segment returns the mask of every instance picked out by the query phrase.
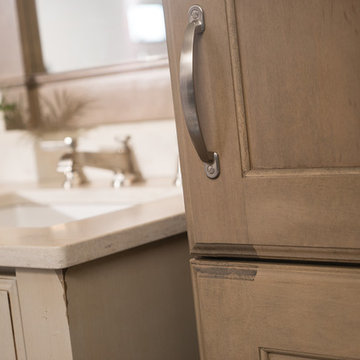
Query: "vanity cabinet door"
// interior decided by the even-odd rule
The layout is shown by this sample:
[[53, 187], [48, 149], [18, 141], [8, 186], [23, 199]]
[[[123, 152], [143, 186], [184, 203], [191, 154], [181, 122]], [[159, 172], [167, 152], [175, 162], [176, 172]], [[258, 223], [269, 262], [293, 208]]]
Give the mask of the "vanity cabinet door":
[[12, 324], [10, 306], [8, 294], [6, 291], [0, 291], [0, 355], [1, 360], [15, 360], [16, 358], [15, 344], [14, 341]]
[[235, 261], [231, 262], [217, 261], [193, 260], [191, 264], [195, 294], [195, 303], [201, 355], [202, 360], [339, 360], [360, 360], [360, 303], [359, 299], [360, 289], [360, 268], [293, 265]]
[[195, 95], [200, 124], [208, 150], [218, 152], [220, 161], [220, 176], [216, 179], [209, 179], [204, 173], [204, 165], [197, 155], [185, 125], [179, 90], [179, 60], [190, 6], [195, 2], [187, 0], [164, 0], [174, 103], [183, 177], [184, 193], [191, 252], [196, 254], [297, 259], [360, 261], [360, 40], [360, 0], [203, 0], [199, 2], [204, 12], [206, 30], [195, 38], [195, 59], [194, 63]]
[[8, 276], [0, 276], [0, 360], [11, 360], [15, 359], [20, 360], [26, 360], [24, 338], [23, 336], [22, 324], [17, 287], [15, 278]]

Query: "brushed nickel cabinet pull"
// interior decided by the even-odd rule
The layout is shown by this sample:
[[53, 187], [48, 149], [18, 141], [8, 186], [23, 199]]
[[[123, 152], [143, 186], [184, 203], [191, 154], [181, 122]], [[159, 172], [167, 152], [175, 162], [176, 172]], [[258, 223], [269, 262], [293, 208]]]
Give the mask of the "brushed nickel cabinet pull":
[[194, 52], [195, 40], [198, 35], [205, 31], [204, 13], [201, 7], [196, 4], [190, 7], [188, 14], [188, 20], [189, 22], [185, 31], [183, 44], [180, 59], [180, 93], [184, 117], [189, 134], [200, 159], [204, 162], [206, 174], [208, 178], [213, 179], [217, 178], [220, 174], [219, 157], [216, 152], [208, 151], [202, 133], [198, 117], [194, 83]]

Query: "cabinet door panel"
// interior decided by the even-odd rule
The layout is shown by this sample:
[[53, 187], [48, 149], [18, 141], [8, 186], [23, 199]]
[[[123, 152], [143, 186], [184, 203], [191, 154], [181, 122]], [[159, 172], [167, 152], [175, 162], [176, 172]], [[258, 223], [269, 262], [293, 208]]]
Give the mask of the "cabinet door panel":
[[261, 169], [349, 167], [360, 167], [360, 44], [359, 40], [360, 26], [360, 2], [356, 0], [314, 0], [310, 1], [296, 0], [236, 0], [235, 5], [239, 45], [240, 60], [242, 65], [242, 80], [244, 85], [246, 117], [248, 132], [251, 169]]
[[17, 284], [15, 278], [12, 276], [0, 275], [0, 359], [3, 360], [12, 359], [25, 360], [26, 358], [24, 339], [22, 328], [22, 322], [17, 289]]
[[360, 262], [360, 223], [357, 218], [360, 211], [360, 7], [359, 0], [310, 0], [306, 3], [302, 0], [202, 0], [200, 4], [204, 10], [206, 29], [198, 38], [195, 66], [195, 83], [200, 121], [208, 148], [219, 153], [221, 173], [217, 180], [208, 180], [185, 128], [179, 93], [179, 57], [191, 1], [165, 0], [169, 54], [180, 152], [190, 245], [193, 253], [214, 255], [343, 261]]
[[4, 360], [16, 360], [16, 356], [12, 325], [9, 299], [7, 291], [0, 291], [0, 358]]
[[360, 303], [357, 298], [360, 291], [360, 269], [336, 267], [292, 265], [234, 261], [233, 262], [198, 260], [191, 260], [201, 355], [202, 360], [216, 360], [220, 359], [235, 360], [243, 359], [250, 360], [342, 360], [359, 359], [360, 349], [359, 335], [360, 329]]

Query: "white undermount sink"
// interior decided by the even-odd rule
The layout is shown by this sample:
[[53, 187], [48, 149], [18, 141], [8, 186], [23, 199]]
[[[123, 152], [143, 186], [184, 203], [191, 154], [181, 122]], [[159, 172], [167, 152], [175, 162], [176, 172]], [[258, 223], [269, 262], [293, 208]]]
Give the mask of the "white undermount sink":
[[135, 205], [157, 200], [174, 195], [179, 195], [180, 189], [170, 186], [164, 187], [134, 186], [115, 190], [111, 188], [77, 188], [68, 190], [52, 188], [35, 189], [16, 191], [6, 194], [0, 195], [0, 227], [47, 227], [92, 217], [128, 208]]

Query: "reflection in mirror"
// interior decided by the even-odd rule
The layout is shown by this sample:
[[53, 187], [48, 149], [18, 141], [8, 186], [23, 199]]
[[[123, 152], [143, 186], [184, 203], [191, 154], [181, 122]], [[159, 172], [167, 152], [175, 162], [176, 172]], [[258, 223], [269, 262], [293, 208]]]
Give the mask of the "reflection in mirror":
[[[0, 57], [0, 152], [7, 155], [0, 157], [0, 169], [11, 169], [0, 172], [0, 181], [37, 181], [45, 183], [56, 181], [61, 184], [64, 176], [56, 172], [58, 160], [68, 149], [44, 150], [42, 144], [43, 139], [61, 143], [66, 136], [78, 137], [80, 151], [102, 151], [105, 147], [116, 151], [119, 145], [114, 141], [114, 135], [130, 135], [144, 177], [172, 177], [175, 170], [176, 148], [176, 138], [170, 80], [166, 49], [164, 24], [161, 0], [0, 0], [0, 45], [3, 50]], [[98, 175], [89, 174], [91, 180]], [[108, 174], [103, 174], [109, 182]]]
[[0, 56], [0, 110], [6, 129], [24, 129], [40, 133], [97, 126], [97, 124], [168, 119], [173, 119], [173, 110], [165, 35], [164, 18], [161, 0], [0, 0], [0, 43], [6, 51]]
[[108, 0], [104, 1], [94, 0], [36, 0], [36, 7], [38, 19], [43, 61], [47, 73], [55, 73], [146, 60], [151, 60], [166, 56], [165, 26], [161, 0], [122, 0]]

